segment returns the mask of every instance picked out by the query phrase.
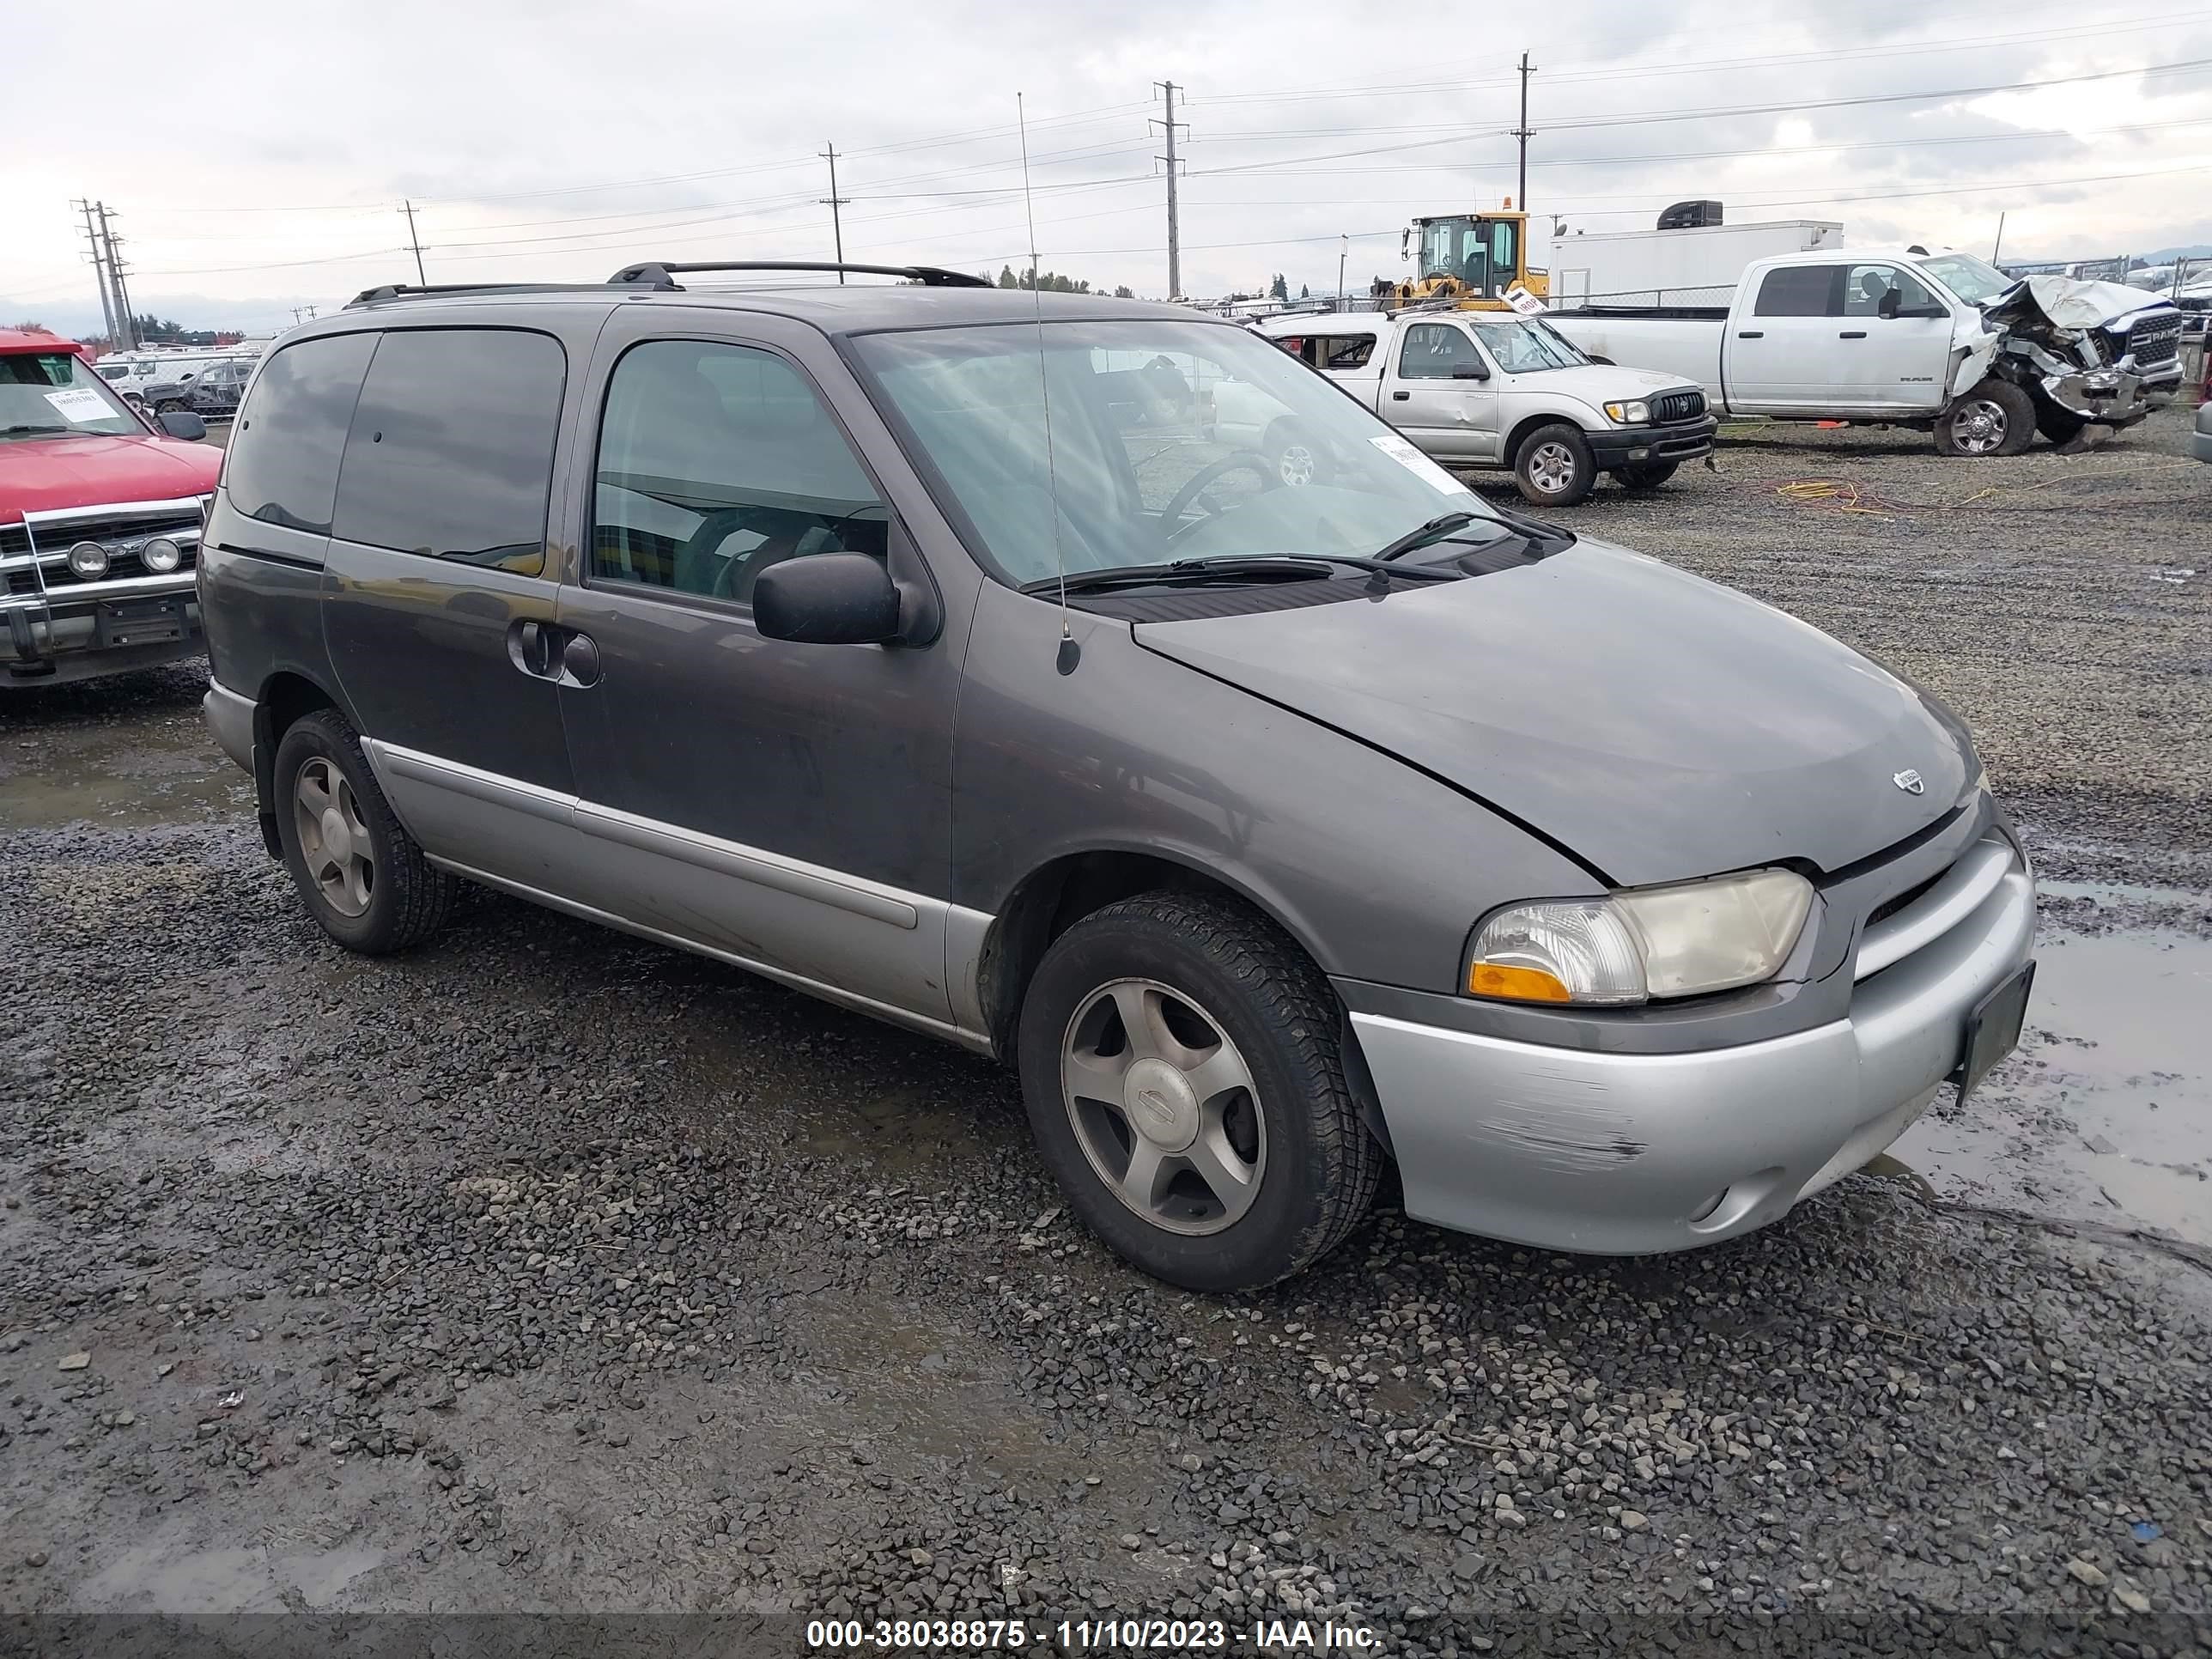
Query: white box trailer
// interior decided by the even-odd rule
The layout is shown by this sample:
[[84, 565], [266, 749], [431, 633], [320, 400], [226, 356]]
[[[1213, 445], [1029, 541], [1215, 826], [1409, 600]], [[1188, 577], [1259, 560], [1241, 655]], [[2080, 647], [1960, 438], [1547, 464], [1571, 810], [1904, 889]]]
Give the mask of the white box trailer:
[[1552, 252], [1551, 304], [1555, 307], [1727, 306], [1743, 270], [1754, 260], [1844, 246], [1844, 228], [1840, 222], [1797, 220], [1744, 224], [1567, 235], [1554, 241]]

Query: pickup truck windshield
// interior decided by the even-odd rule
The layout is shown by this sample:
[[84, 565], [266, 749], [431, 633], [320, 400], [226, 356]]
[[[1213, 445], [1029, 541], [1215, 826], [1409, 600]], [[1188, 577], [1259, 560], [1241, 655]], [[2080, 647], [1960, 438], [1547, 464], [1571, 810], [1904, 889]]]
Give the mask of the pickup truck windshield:
[[1239, 328], [1192, 322], [1133, 320], [1002, 325], [865, 335], [854, 343], [886, 406], [908, 429], [920, 461], [934, 471], [981, 541], [975, 550], [1012, 586], [1070, 573], [1208, 559], [1299, 554], [1366, 556], [1449, 510], [1474, 514], [1474, 537], [1509, 533], [1485, 502], [1327, 380], [1270, 343]]
[[1590, 360], [1568, 340], [1540, 322], [1520, 320], [1475, 323], [1474, 332], [1504, 372], [1514, 374], [1587, 366]]
[[2018, 279], [2010, 277], [1975, 257], [1957, 252], [1924, 258], [1918, 262], [1920, 268], [1960, 300], [1970, 304], [1980, 305], [2017, 286]]
[[70, 353], [13, 353], [0, 355], [0, 442], [70, 434], [143, 435], [145, 428], [81, 358]]

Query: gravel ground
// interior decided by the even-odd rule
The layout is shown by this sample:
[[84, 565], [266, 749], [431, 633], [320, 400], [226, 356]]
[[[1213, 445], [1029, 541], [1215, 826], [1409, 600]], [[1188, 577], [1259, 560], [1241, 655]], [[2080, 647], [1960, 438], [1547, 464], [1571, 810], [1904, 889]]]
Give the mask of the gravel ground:
[[[1320, 1270], [1261, 1296], [1195, 1298], [1139, 1279], [1070, 1224], [1030, 1153], [1012, 1083], [992, 1066], [708, 964], [485, 894], [429, 949], [395, 962], [347, 957], [304, 920], [218, 762], [191, 765], [198, 676], [185, 669], [0, 703], [0, 1077], [1, 1607], [15, 1613], [711, 1613], [720, 1653], [801, 1652], [807, 1616], [1220, 1617], [1238, 1651], [1261, 1618], [1335, 1617], [1404, 1655], [1669, 1650], [2173, 1654], [2212, 1645], [2212, 1258], [2127, 1233], [1935, 1202], [1911, 1182], [1854, 1177], [1760, 1235], [1688, 1256], [1571, 1260], [1431, 1231], [1388, 1210]], [[2176, 461], [2183, 424], [2169, 416], [2097, 454], [1943, 463], [1911, 434], [1744, 442], [1650, 501], [1605, 490], [1569, 522], [1741, 585], [1871, 650], [1952, 698], [1983, 732], [2001, 790], [2024, 808], [2046, 872], [2160, 883], [2160, 920], [2206, 932], [2207, 583], [2205, 513], [2212, 477]], [[132, 1627], [143, 1650], [297, 1650], [244, 1626]], [[1838, 479], [1888, 503], [1880, 518], [1774, 494], [1798, 478]], [[118, 1649], [118, 1630], [45, 1625], [17, 1645]], [[535, 1627], [546, 1651], [579, 1626]]]

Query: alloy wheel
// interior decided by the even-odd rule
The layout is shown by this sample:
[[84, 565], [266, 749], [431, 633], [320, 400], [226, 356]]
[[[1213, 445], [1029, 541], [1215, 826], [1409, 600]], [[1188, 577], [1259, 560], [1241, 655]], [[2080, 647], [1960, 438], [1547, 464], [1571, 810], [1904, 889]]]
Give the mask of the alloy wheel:
[[1544, 494], [1552, 495], [1562, 493], [1572, 485], [1576, 471], [1575, 458], [1566, 446], [1556, 441], [1548, 441], [1536, 447], [1529, 459], [1528, 471], [1531, 482]]
[[1095, 1175], [1123, 1205], [1151, 1224], [1180, 1234], [1202, 1236], [1230, 1228], [1248, 1212], [1260, 1190], [1267, 1159], [1265, 1126], [1250, 1069], [1220, 1023], [1188, 994], [1151, 979], [1112, 980], [1084, 999], [1063, 1035], [1060, 1066], [1063, 1097], [1076, 1138]]
[[1978, 455], [1992, 453], [2004, 443], [2009, 422], [2006, 410], [1992, 399], [1976, 398], [1961, 404], [1953, 417], [1953, 437], [1957, 447], [1964, 453]]
[[376, 872], [374, 844], [351, 787], [342, 771], [327, 758], [318, 755], [300, 766], [295, 783], [295, 822], [302, 864], [324, 901], [342, 916], [359, 917], [367, 912], [374, 894]]

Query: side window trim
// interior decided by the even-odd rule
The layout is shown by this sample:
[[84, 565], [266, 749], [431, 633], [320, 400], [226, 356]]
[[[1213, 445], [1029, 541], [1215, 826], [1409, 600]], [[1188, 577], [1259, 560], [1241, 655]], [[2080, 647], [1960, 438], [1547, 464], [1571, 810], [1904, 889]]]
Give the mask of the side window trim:
[[886, 513], [886, 538], [890, 543], [900, 515], [873, 465], [815, 375], [788, 350], [767, 340], [682, 328], [638, 335], [618, 344], [597, 388], [596, 399], [583, 411], [589, 422], [588, 434], [580, 434], [579, 451], [589, 462], [580, 470], [584, 504], [575, 562], [574, 586], [611, 594], [635, 595], [664, 604], [749, 622], [754, 611], [749, 601], [600, 574], [596, 571], [597, 498], [608, 407], [622, 364], [640, 348], [663, 343], [693, 343], [758, 352], [780, 361], [814, 398], [823, 416], [842, 442]]

